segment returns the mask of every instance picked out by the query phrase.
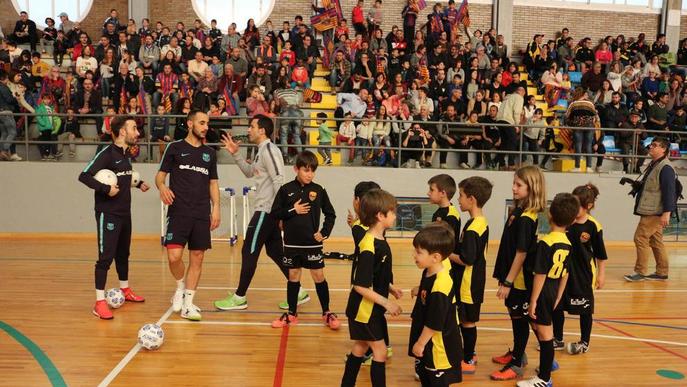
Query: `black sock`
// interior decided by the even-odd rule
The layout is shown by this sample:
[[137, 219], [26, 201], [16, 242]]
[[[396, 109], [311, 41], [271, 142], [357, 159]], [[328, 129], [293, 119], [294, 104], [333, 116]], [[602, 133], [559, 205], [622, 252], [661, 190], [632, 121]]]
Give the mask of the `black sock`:
[[581, 341], [589, 345], [592, 327], [593, 319], [591, 313], [586, 315], [580, 315], [580, 323], [581, 337]]
[[475, 327], [468, 328], [461, 326], [460, 328], [462, 333], [464, 352], [464, 361], [467, 363], [473, 359], [476, 344], [477, 336], [477, 328]]
[[386, 362], [377, 362], [372, 360], [370, 369], [371, 383], [372, 387], [386, 387], [385, 363]]
[[512, 351], [512, 355], [513, 357], [510, 364], [519, 367], [523, 367], [522, 361], [529, 336], [529, 324], [525, 318], [521, 318], [512, 320], [512, 325], [514, 337], [514, 347]]
[[549, 340], [547, 341], [539, 341], [540, 347], [540, 364], [538, 376], [541, 379], [548, 382], [551, 378], [551, 370], [554, 358], [553, 340]]
[[363, 361], [363, 357], [357, 357], [350, 353], [348, 353], [346, 362], [344, 374], [341, 383], [341, 387], [354, 387], [356, 383], [357, 376], [359, 372], [361, 365]]
[[329, 311], [329, 290], [327, 281], [326, 280], [320, 283], [315, 283], [316, 291], [322, 308], [322, 312], [324, 313]]
[[554, 333], [554, 338], [559, 341], [563, 341], [563, 333], [565, 320], [563, 308], [559, 306], [559, 308], [555, 309], [552, 316], [553, 329]]
[[295, 315], [297, 314], [298, 294], [300, 287], [300, 282], [295, 282], [289, 281], [287, 284], [287, 300], [289, 308], [288, 310], [290, 314]]

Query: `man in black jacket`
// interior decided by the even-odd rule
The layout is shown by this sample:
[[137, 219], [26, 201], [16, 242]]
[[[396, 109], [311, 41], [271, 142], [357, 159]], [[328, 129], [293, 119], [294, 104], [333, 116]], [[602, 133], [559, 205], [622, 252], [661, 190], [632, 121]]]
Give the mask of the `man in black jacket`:
[[[325, 189], [312, 181], [319, 162], [311, 151], [303, 151], [297, 157], [295, 167], [296, 179], [283, 185], [278, 191], [272, 206], [271, 215], [283, 222], [284, 240], [284, 266], [289, 268], [289, 280], [287, 284], [287, 298], [289, 310], [272, 323], [272, 327], [277, 328], [298, 324], [297, 313], [298, 295], [302, 268], [310, 269], [322, 309], [322, 321], [332, 329], [337, 330], [340, 325], [336, 315], [330, 312], [328, 285], [323, 273], [324, 263], [322, 252], [322, 242], [328, 238], [334, 225], [336, 214]], [[320, 229], [320, 218], [321, 212], [326, 217]]]
[[[132, 116], [120, 116], [112, 119], [111, 128], [115, 141], [98, 153], [79, 176], [79, 180], [94, 191], [95, 203], [95, 215], [98, 226], [98, 260], [95, 266], [95, 278], [96, 300], [92, 313], [102, 319], [113, 319], [112, 314], [105, 299], [105, 288], [109, 266], [115, 261], [121, 289], [126, 301], [135, 302], [143, 302], [144, 298], [135, 294], [129, 286], [128, 282], [129, 260], [132, 227], [131, 226], [131, 207], [132, 165], [126, 149], [135, 144], [140, 133]], [[109, 185], [96, 180], [95, 175], [103, 169], [112, 171], [116, 176], [116, 184]], [[141, 180], [136, 186], [144, 193], [150, 188]]]
[[[103, 112], [102, 107], [102, 97], [100, 91], [94, 89], [93, 81], [87, 78], [83, 80], [82, 88], [75, 93], [72, 99], [72, 107], [77, 114], [100, 114]], [[95, 117], [98, 132], [102, 128], [103, 120], [101, 115]]]
[[36, 51], [36, 47], [38, 39], [38, 36], [35, 22], [28, 18], [28, 13], [23, 10], [20, 14], [20, 20], [17, 21], [14, 28], [13, 33], [9, 38], [18, 44], [24, 44], [29, 43], [31, 47], [31, 51]]

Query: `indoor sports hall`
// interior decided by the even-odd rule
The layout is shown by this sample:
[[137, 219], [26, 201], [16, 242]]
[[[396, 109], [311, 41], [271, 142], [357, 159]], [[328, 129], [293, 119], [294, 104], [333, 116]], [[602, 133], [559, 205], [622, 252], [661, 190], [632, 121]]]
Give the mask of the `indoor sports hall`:
[[[687, 313], [682, 306], [687, 292], [687, 202], [682, 196], [687, 152], [687, 1], [677, 0], [286, 0], [0, 0], [0, 381], [0, 386], [339, 386], [355, 355], [354, 334], [360, 315], [350, 315], [350, 295], [358, 291], [368, 308], [379, 308], [388, 338], [386, 354], [370, 353], [360, 359], [356, 386], [687, 386]], [[427, 305], [426, 294], [412, 295], [428, 274], [420, 266], [413, 238], [436, 219], [431, 179], [442, 173], [452, 178], [455, 192], [441, 191], [463, 226], [476, 216], [464, 208], [465, 179], [477, 176], [490, 182], [490, 195], [478, 214], [488, 222], [483, 295], [474, 352], [466, 364], [463, 341], [449, 342], [435, 328], [423, 356], [413, 355], [415, 309]], [[593, 225], [606, 252], [590, 251], [590, 301], [572, 295], [576, 245], [588, 247], [589, 233], [571, 234], [574, 222], [561, 226], [571, 250], [561, 276], [539, 271], [539, 244], [555, 231], [552, 203], [567, 192], [584, 208], [576, 188], [596, 189], [590, 209], [573, 217]], [[500, 296], [506, 288], [526, 292], [528, 302], [536, 284], [522, 290], [514, 278], [525, 275], [562, 286], [550, 312], [566, 310], [562, 337], [553, 338], [553, 362], [549, 367], [542, 327], [530, 329], [519, 368], [514, 323]], [[357, 284], [365, 247], [355, 243], [351, 225], [363, 225], [365, 196], [354, 198], [360, 182], [373, 182], [396, 199], [392, 210], [372, 214], [376, 222], [392, 213], [396, 220], [373, 243], [386, 240], [393, 260], [373, 255], [375, 280], [383, 263], [393, 271], [390, 281], [401, 294]], [[545, 208], [531, 214], [533, 240], [524, 252], [518, 239], [512, 253], [523, 254], [523, 267], [501, 279], [497, 274], [516, 211], [529, 208], [516, 192], [518, 183], [539, 191]], [[328, 289], [328, 309], [321, 305], [322, 284], [303, 272], [297, 298], [289, 274], [289, 233], [304, 232], [313, 226]], [[460, 338], [465, 279], [449, 264], [452, 325]], [[581, 320], [592, 314], [570, 312], [580, 305], [593, 309], [590, 338], [584, 341]], [[449, 263], [462, 258], [466, 229], [457, 233]], [[535, 170], [541, 185], [522, 177], [522, 168]], [[539, 325], [531, 314], [524, 304], [520, 317]], [[446, 382], [443, 373], [460, 375], [461, 383]], [[303, 199], [298, 202], [286, 191], [294, 185]], [[457, 362], [447, 354], [449, 346], [461, 354]], [[392, 303], [400, 306], [400, 314], [383, 310]], [[380, 298], [365, 298], [361, 286]], [[460, 273], [474, 273], [464, 261]], [[290, 204], [277, 211], [279, 198]]]

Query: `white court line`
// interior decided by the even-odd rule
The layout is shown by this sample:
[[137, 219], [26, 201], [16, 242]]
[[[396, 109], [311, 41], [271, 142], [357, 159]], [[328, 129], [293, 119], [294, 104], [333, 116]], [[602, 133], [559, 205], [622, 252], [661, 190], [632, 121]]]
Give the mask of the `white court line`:
[[[235, 326], [271, 326], [271, 324], [267, 322], [226, 321], [198, 321], [198, 322], [182, 320], [176, 320], [172, 321], [168, 321], [167, 324], [193, 324]], [[591, 334], [592, 337], [620, 340], [643, 342], [650, 343], [671, 345], [687, 347], [687, 343], [651, 339], [635, 337], [618, 336], [595, 334]], [[480, 325], [479, 330], [506, 332], [512, 332], [512, 329], [508, 328], [482, 327]], [[319, 323], [298, 323], [297, 326], [302, 327], [323, 327], [323, 324]], [[394, 328], [410, 328], [410, 324], [395, 324], [391, 323], [387, 326]], [[579, 332], [563, 332], [567, 335], [579, 335]], [[348, 326], [348, 323], [342, 323], [341, 326]]]
[[[105, 387], [109, 385], [136, 355], [140, 351], [142, 347], [139, 343], [136, 343], [123, 359], [121, 360], [99, 384], [98, 387]], [[157, 323], [158, 326], [162, 326], [172, 314], [172, 307], [170, 307], [162, 316]]]
[[[595, 290], [595, 293], [687, 293], [687, 289], [610, 289], [602, 289], [598, 290]], [[265, 287], [250, 287], [249, 290], [260, 291], [274, 291], [285, 292], [287, 288]], [[198, 286], [198, 290], [232, 290], [236, 288], [230, 287], [202, 286]], [[329, 288], [329, 292], [349, 292], [351, 288]], [[485, 292], [496, 292], [498, 289], [485, 289]], [[310, 291], [315, 291], [315, 288], [303, 288], [303, 290]], [[403, 289], [404, 292], [410, 292], [410, 289]]]

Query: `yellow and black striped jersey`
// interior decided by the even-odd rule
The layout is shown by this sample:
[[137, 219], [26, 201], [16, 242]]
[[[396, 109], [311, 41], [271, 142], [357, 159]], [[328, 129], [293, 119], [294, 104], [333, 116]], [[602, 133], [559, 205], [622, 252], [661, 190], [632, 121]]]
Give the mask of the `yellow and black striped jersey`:
[[[359, 244], [360, 253], [353, 260], [351, 278], [351, 285], [371, 288], [377, 293], [385, 297], [389, 295], [389, 286], [393, 281], [391, 251], [386, 240], [376, 239], [369, 231], [363, 237]], [[385, 311], [383, 307], [370, 300], [363, 298], [361, 294], [351, 288], [345, 315], [361, 323], [368, 323], [372, 319], [377, 319], [382, 317]]]
[[357, 256], [359, 253], [359, 244], [367, 232], [369, 227], [362, 225], [359, 219], [355, 219], [357, 220], [351, 225], [351, 231], [355, 247], [354, 252], [354, 256]]
[[526, 290], [524, 275], [525, 270], [531, 267], [531, 262], [536, 251], [537, 239], [538, 213], [531, 211], [524, 212], [522, 208], [516, 207], [509, 216], [503, 230], [493, 274], [493, 278], [501, 282], [505, 281], [512, 265], [517, 251], [524, 251], [528, 253], [523, 268], [513, 282], [513, 288], [521, 290]]
[[448, 270], [445, 265], [442, 271], [427, 277], [427, 270], [423, 271], [417, 298], [411, 316], [412, 320], [408, 352], [409, 356], [413, 356], [412, 347], [420, 336], [423, 328], [427, 327], [435, 331], [430, 341], [426, 345], [423, 358], [421, 360], [423, 366], [429, 369], [444, 370], [459, 367], [462, 356], [462, 344], [460, 335], [458, 331], [458, 320], [455, 306], [453, 302], [454, 296], [454, 290], [453, 281]]
[[568, 229], [566, 234], [572, 246], [572, 251], [569, 257], [567, 266], [570, 276], [567, 283], [567, 290], [571, 295], [580, 296], [592, 296], [597, 272], [596, 259], [601, 260], [607, 260], [607, 255], [603, 239], [603, 232], [601, 224], [592, 216], [588, 216], [588, 219], [583, 223], [574, 223]]
[[538, 242], [536, 253], [533, 264], [533, 274], [542, 274], [546, 275], [545, 288], [550, 287], [557, 289], [560, 279], [567, 274], [567, 261], [572, 248], [571, 244], [564, 232], [552, 232], [542, 237]]
[[478, 304], [483, 302], [483, 298], [486, 278], [486, 263], [485, 254], [489, 238], [489, 229], [487, 221], [485, 217], [481, 216], [469, 220], [465, 225], [461, 236], [460, 249], [460, 258], [467, 266], [458, 265], [461, 272], [457, 277], [461, 278], [459, 289], [459, 296], [461, 302], [469, 304]]

